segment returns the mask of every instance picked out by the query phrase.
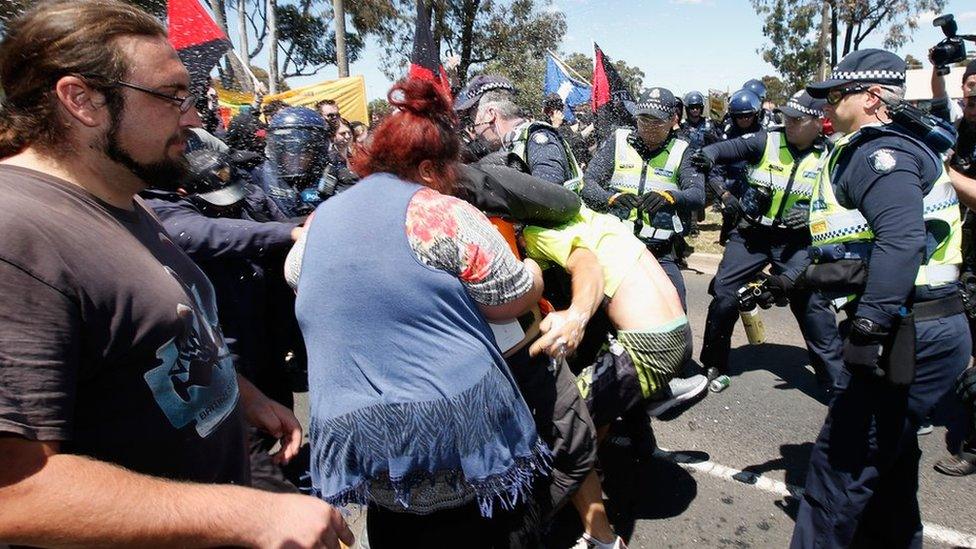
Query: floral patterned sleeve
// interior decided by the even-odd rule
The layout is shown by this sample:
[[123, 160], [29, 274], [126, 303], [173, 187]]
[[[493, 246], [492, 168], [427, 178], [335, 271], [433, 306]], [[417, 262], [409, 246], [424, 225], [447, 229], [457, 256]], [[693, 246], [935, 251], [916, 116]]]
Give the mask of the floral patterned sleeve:
[[532, 289], [532, 275], [513, 254], [504, 239], [481, 212], [464, 201], [425, 188], [418, 191], [411, 200], [407, 210], [406, 229], [410, 245], [420, 261], [429, 267], [445, 271], [458, 277], [472, 298], [478, 303], [491, 306], [507, 303], [519, 298]]

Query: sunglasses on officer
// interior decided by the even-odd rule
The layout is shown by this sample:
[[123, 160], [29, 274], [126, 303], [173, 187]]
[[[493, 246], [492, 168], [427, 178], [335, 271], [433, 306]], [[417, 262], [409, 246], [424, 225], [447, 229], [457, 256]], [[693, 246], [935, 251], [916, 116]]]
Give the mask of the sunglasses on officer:
[[838, 104], [846, 97], [850, 95], [866, 92], [869, 90], [869, 86], [859, 85], [854, 85], [841, 88], [830, 89], [827, 94], [825, 99], [828, 104], [835, 107]]

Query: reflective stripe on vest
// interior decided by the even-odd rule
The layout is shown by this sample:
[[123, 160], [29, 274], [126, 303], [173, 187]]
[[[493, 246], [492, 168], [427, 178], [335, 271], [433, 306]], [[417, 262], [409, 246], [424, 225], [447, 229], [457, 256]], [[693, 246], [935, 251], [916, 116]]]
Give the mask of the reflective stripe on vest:
[[[961, 250], [962, 233], [958, 199], [944, 168], [932, 187], [923, 198], [923, 215], [927, 235], [938, 240], [935, 249], [925, 257], [916, 277], [915, 284], [936, 286], [957, 280], [962, 259]], [[856, 132], [841, 139], [830, 154], [813, 189], [809, 222], [813, 245], [818, 246], [841, 243], [874, 241], [874, 235], [868, 222], [858, 210], [845, 208], [837, 200], [831, 181], [832, 173], [841, 154], [861, 132]]]
[[784, 213], [799, 202], [809, 202], [820, 170], [822, 151], [813, 150], [807, 154], [797, 163], [788, 146], [784, 131], [769, 131], [763, 155], [759, 163], [751, 168], [748, 175], [749, 184], [756, 187], [770, 188], [772, 198], [770, 206], [761, 218], [761, 224], [766, 225], [779, 224]]
[[[653, 157], [646, 162], [628, 140], [633, 130], [627, 129], [616, 129], [615, 134], [615, 165], [608, 187], [616, 192], [643, 194], [653, 190], [662, 191], [680, 191], [678, 171], [683, 156], [690, 144], [682, 139], [674, 138]], [[661, 208], [651, 221], [645, 216], [636, 224], [635, 231], [640, 237], [653, 240], [666, 240], [684, 229], [676, 219], [674, 208]], [[637, 209], [632, 209], [627, 219], [632, 222], [637, 222]]]
[[567, 163], [570, 171], [570, 178], [563, 182], [563, 186], [568, 189], [579, 194], [583, 186], [583, 172], [570, 147], [567, 141], [560, 136], [556, 128], [543, 122], [537, 121], [531, 121], [524, 123], [517, 137], [510, 146], [510, 151], [515, 154], [524, 162], [526, 166], [530, 166], [527, 151], [528, 147], [527, 145], [529, 137], [535, 130], [544, 128], [552, 131], [559, 137], [562, 148], [566, 156]]

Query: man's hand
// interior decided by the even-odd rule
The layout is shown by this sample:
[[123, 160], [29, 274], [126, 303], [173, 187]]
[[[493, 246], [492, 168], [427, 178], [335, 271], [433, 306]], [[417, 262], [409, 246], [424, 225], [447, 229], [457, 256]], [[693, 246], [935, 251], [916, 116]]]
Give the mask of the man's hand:
[[318, 499], [308, 496], [293, 494], [270, 494], [266, 507], [266, 520], [254, 525], [258, 527], [254, 546], [262, 548], [278, 548], [283, 547], [340, 549], [340, 541], [350, 547], [355, 541], [354, 535], [337, 509]]
[[280, 441], [280, 450], [274, 454], [273, 461], [277, 464], [285, 464], [298, 454], [302, 441], [302, 428], [297, 418], [291, 410], [267, 397], [242, 376], [238, 376], [242, 411], [246, 420], [253, 426], [268, 433]]
[[660, 209], [667, 206], [672, 206], [676, 203], [674, 198], [668, 191], [651, 191], [641, 196], [637, 208], [649, 216], [653, 216]]
[[796, 204], [788, 210], [785, 213], [782, 218], [783, 224], [787, 227], [793, 229], [798, 229], [808, 227], [810, 205], [806, 203], [801, 204]]
[[887, 335], [886, 331], [872, 321], [864, 318], [855, 318], [852, 322], [851, 330], [844, 343], [843, 352], [845, 366], [853, 373], [862, 372], [874, 377], [881, 378], [885, 377], [885, 372], [878, 364], [882, 350], [882, 343]]
[[706, 154], [702, 150], [698, 150], [689, 159], [692, 166], [698, 171], [707, 175], [711, 170], [715, 162]]
[[760, 295], [756, 297], [756, 301], [759, 306], [764, 309], [768, 309], [774, 305], [779, 306], [784, 306], [788, 304], [788, 297], [793, 287], [793, 281], [788, 277], [784, 275], [773, 275], [765, 278]]
[[616, 193], [608, 199], [608, 205], [611, 207], [621, 207], [629, 211], [638, 207], [639, 201], [638, 196], [633, 193]]
[[588, 317], [576, 311], [572, 307], [566, 310], [551, 312], [540, 322], [541, 337], [533, 343], [529, 350], [530, 356], [537, 356], [540, 352], [544, 352], [558, 361], [573, 354], [577, 348], [583, 336]]

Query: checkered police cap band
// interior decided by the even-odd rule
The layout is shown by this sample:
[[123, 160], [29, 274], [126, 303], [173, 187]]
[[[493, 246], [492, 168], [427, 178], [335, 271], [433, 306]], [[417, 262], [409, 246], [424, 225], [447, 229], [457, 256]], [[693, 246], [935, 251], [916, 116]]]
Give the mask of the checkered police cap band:
[[488, 92], [501, 89], [502, 90], [510, 91], [514, 92], [515, 88], [506, 82], [496, 81], [494, 82], [487, 82], [469, 91], [469, 95], [473, 96], [482, 95]]
[[648, 109], [652, 109], [661, 111], [665, 112], [669, 114], [674, 114], [676, 111], [676, 107], [673, 105], [669, 105], [658, 102], [652, 101], [645, 102], [640, 102], [636, 104], [638, 110]]
[[823, 112], [809, 107], [804, 106], [797, 102], [791, 99], [787, 103], [787, 107], [794, 109], [810, 116], [817, 117], [823, 117]]
[[834, 80], [893, 80], [904, 81], [906, 77], [906, 73], [902, 72], [886, 70], [866, 70], [862, 71], [833, 71], [829, 79]]

